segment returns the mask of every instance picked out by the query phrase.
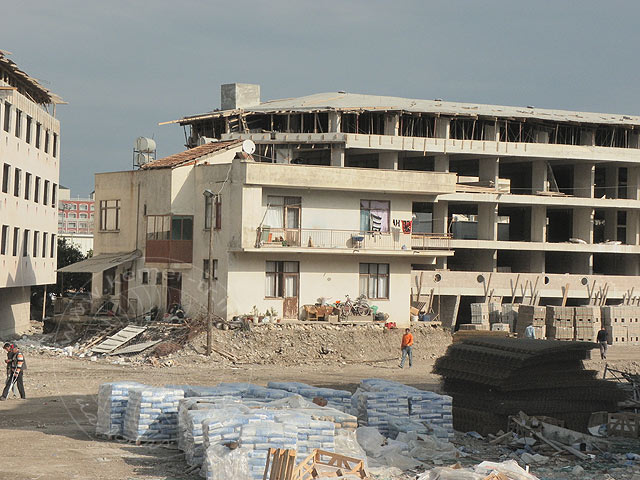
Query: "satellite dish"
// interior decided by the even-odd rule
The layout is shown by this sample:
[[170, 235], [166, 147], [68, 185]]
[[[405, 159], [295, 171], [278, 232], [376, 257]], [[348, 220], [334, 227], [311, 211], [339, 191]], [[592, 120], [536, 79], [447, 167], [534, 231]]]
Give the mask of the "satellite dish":
[[254, 153], [256, 149], [255, 143], [251, 140], [247, 139], [248, 140], [244, 140], [242, 144], [242, 151], [250, 155]]

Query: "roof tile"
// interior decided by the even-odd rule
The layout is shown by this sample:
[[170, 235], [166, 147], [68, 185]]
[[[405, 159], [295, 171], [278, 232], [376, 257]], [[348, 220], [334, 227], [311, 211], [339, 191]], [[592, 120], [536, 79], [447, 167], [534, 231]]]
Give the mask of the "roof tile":
[[226, 141], [209, 143], [196, 147], [159, 159], [141, 166], [141, 169], [150, 169], [173, 168], [196, 160], [207, 155], [240, 145], [243, 142], [239, 140], [234, 140], [230, 141]]

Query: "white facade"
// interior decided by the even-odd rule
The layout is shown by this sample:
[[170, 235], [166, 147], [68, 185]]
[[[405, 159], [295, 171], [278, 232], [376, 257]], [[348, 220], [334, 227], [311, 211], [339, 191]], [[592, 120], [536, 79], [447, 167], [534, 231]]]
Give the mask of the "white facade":
[[7, 69], [4, 57], [0, 56], [0, 136], [0, 240], [0, 336], [24, 332], [29, 326], [30, 286], [56, 283], [57, 192], [59, 181], [60, 124], [42, 105], [31, 100], [23, 93], [32, 89], [42, 96], [49, 93], [33, 85], [14, 87], [11, 67]]

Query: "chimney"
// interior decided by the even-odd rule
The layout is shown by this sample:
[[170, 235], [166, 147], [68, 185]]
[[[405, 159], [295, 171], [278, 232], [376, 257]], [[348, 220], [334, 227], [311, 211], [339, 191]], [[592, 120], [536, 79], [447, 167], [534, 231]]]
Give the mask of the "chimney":
[[228, 110], [237, 109], [255, 106], [260, 105], [260, 85], [254, 84], [232, 83], [221, 85], [221, 110]]

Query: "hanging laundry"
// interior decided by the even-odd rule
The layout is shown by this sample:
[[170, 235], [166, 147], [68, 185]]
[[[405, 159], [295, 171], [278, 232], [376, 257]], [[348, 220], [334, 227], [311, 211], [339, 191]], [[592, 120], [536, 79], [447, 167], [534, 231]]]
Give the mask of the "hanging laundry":
[[410, 234], [412, 231], [412, 220], [402, 220], [402, 232], [405, 234]]
[[370, 220], [371, 230], [375, 232], [381, 232], [382, 228], [382, 217], [371, 212], [370, 216]]

